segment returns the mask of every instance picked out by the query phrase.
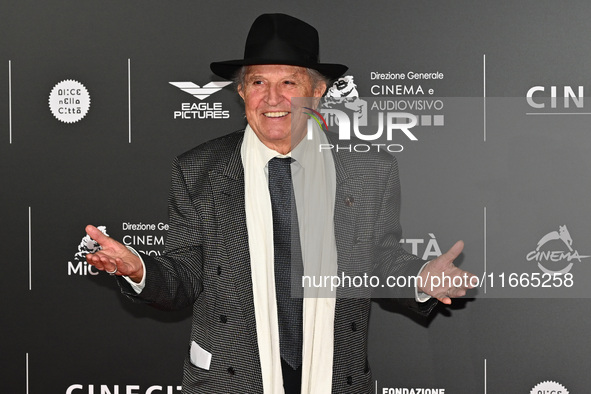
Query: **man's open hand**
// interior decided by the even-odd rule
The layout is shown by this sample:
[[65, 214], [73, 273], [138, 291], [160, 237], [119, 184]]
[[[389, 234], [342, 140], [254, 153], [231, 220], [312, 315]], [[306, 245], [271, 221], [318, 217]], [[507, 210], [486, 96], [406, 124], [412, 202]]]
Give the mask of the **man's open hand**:
[[455, 298], [464, 296], [467, 290], [474, 287], [471, 279], [474, 275], [455, 266], [453, 262], [462, 252], [464, 245], [463, 241], [458, 241], [445, 253], [428, 263], [422, 271], [420, 275], [421, 280], [418, 290], [431, 296], [436, 298], [441, 302], [445, 304], [451, 304], [451, 298]]
[[127, 276], [134, 282], [139, 283], [143, 276], [143, 267], [140, 259], [134, 254], [124, 245], [117, 241], [105, 235], [94, 226], [88, 225], [85, 229], [88, 235], [98, 243], [102, 249], [95, 253], [86, 255], [86, 259], [88, 263], [94, 266], [99, 270], [108, 272], [117, 275], [123, 275]]

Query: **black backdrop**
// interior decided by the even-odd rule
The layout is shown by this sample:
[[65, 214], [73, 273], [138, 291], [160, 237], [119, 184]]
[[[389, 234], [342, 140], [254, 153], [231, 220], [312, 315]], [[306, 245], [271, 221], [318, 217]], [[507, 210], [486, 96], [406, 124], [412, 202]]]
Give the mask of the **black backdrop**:
[[[76, 255], [87, 223], [106, 226], [108, 233], [150, 253], [160, 253], [165, 224], [170, 162], [174, 156], [202, 142], [244, 126], [243, 110], [231, 85], [201, 101], [169, 83], [188, 80], [200, 86], [220, 79], [210, 73], [209, 62], [240, 57], [248, 29], [255, 17], [264, 12], [285, 12], [303, 19], [319, 28], [322, 61], [346, 63], [362, 97], [382, 96], [383, 87], [405, 85], [412, 100], [441, 98], [445, 103], [445, 126], [420, 129], [418, 142], [404, 141], [404, 151], [398, 154], [403, 187], [403, 224], [407, 247], [422, 256], [436, 245], [444, 251], [458, 238], [467, 242], [461, 264], [476, 273], [493, 272], [497, 281], [501, 273], [542, 273], [526, 256], [546, 234], [557, 234], [560, 226], [567, 226], [574, 249], [582, 256], [591, 254], [588, 201], [590, 136], [585, 107], [563, 106], [563, 86], [589, 89], [591, 56], [589, 48], [591, 5], [584, 1], [448, 1], [300, 2], [160, 1], [88, 1], [52, 0], [45, 2], [4, 0], [0, 5], [0, 240], [2, 248], [1, 393], [174, 393], [179, 384], [189, 328], [188, 312], [167, 313], [132, 304], [119, 295], [113, 278], [94, 274]], [[561, 384], [572, 393], [585, 393], [591, 385], [587, 367], [591, 349], [587, 338], [591, 308], [585, 294], [590, 262], [582, 257], [571, 269], [577, 289], [533, 289], [521, 282], [514, 289], [482, 288], [423, 322], [376, 303], [371, 316], [370, 360], [378, 394], [393, 389], [432, 388], [447, 393], [524, 393]], [[66, 80], [79, 81], [88, 91], [91, 102], [86, 116], [72, 123], [62, 122], [51, 113], [49, 99], [53, 87]], [[552, 96], [550, 86], [557, 86], [556, 112], [579, 112], [578, 116], [535, 116], [525, 114], [542, 110], [527, 105], [526, 94], [534, 85], [546, 88], [541, 96]], [[217, 106], [230, 115], [224, 119], [174, 119], [185, 103]], [[441, 72], [444, 78], [432, 80], [378, 80], [371, 73]], [[124, 223], [155, 224], [156, 230], [130, 230]], [[568, 250], [557, 240], [549, 249]]]

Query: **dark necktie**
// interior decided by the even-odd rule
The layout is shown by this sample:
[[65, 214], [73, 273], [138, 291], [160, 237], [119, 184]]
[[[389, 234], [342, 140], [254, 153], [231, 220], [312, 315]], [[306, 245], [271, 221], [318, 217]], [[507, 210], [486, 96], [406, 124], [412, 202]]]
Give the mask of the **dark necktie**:
[[[274, 258], [275, 281], [281, 356], [294, 370], [299, 368], [302, 362], [303, 324], [303, 301], [301, 297], [301, 277], [303, 270], [297, 214], [290, 167], [292, 158], [273, 158], [268, 162], [269, 188], [272, 207], [273, 224]], [[294, 292], [292, 293], [292, 282]]]

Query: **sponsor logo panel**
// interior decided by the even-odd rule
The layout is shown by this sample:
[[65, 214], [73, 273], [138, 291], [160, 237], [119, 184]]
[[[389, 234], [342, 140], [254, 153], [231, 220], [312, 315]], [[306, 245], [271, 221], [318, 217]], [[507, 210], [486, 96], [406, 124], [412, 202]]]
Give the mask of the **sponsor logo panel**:
[[182, 392], [182, 386], [175, 386], [169, 385], [165, 386], [161, 385], [144, 386], [138, 385], [121, 385], [91, 384], [87, 385], [79, 384], [72, 384], [66, 389], [65, 394], [145, 394], [177, 394]]
[[[425, 97], [360, 97], [353, 75], [347, 75], [338, 79], [328, 90], [324, 98], [316, 105], [312, 105], [309, 99], [292, 99], [293, 110], [302, 109], [303, 113], [309, 116], [307, 135], [308, 140], [312, 139], [312, 128], [317, 126], [324, 131], [333, 131], [338, 132], [339, 144], [320, 144], [319, 151], [326, 150], [346, 150], [362, 153], [377, 150], [384, 150], [394, 154], [404, 151], [406, 141], [416, 142], [420, 138], [416, 132], [428, 128], [445, 126], [444, 99]], [[364, 143], [351, 143], [354, 138], [364, 141]], [[417, 89], [411, 92], [407, 90], [400, 93], [417, 93]], [[390, 91], [388, 93], [398, 93]]]
[[587, 255], [581, 255], [577, 250], [573, 248], [573, 240], [566, 225], [560, 225], [557, 230], [549, 232], [540, 239], [535, 249], [528, 253], [526, 257], [527, 261], [532, 261], [537, 262], [537, 265], [541, 271], [551, 274], [565, 274], [571, 271], [575, 263], [580, 263], [591, 256]]
[[49, 97], [49, 107], [51, 112], [57, 120], [66, 123], [76, 123], [85, 117], [89, 110], [90, 106], [90, 94], [84, 85], [77, 81], [68, 79], [58, 82], [51, 91]]
[[173, 112], [173, 119], [178, 120], [185, 119], [183, 120], [226, 119], [230, 118], [229, 110], [224, 109], [223, 103], [219, 102], [211, 101], [210, 97], [224, 88], [233, 83], [229, 81], [213, 81], [201, 86], [189, 81], [181, 81], [179, 82], [168, 82], [173, 86], [194, 97], [197, 101], [187, 102], [182, 102], [179, 109]]
[[569, 391], [561, 384], [557, 382], [553, 381], [544, 381], [534, 386], [530, 392], [530, 394], [569, 394]]
[[[107, 236], [112, 236], [120, 242], [127, 246], [131, 247], [140, 252], [149, 256], [161, 256], [164, 252], [164, 246], [166, 233], [169, 228], [167, 223], [160, 222], [156, 223], [130, 222], [122, 222], [116, 234], [108, 234], [106, 225], [96, 227]], [[67, 274], [70, 276], [75, 276], [98, 275], [100, 271], [96, 270], [93, 266], [88, 264], [85, 258], [87, 254], [96, 252], [101, 249], [99, 244], [86, 234], [81, 240], [78, 246], [78, 250], [74, 255], [74, 259], [67, 262]]]

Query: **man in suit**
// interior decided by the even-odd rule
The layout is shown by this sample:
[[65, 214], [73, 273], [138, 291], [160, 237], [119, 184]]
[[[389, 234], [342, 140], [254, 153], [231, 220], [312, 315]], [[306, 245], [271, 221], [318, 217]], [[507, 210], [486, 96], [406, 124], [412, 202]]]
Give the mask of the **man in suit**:
[[[316, 130], [312, 142], [304, 140], [305, 118], [292, 102], [292, 97], [308, 97], [312, 106], [325, 92], [328, 80], [340, 77], [347, 69], [344, 65], [318, 63], [318, 37], [315, 29], [304, 22], [281, 13], [259, 16], [248, 34], [244, 59], [212, 63], [212, 71], [220, 76], [237, 79], [239, 95], [244, 99], [247, 129], [207, 142], [174, 159], [169, 206], [169, 229], [164, 257], [143, 256], [88, 225], [87, 233], [103, 247], [99, 252], [87, 255], [88, 263], [117, 276], [123, 292], [133, 299], [167, 309], [193, 307], [191, 339], [184, 366], [183, 393], [370, 393], [374, 389], [366, 354], [371, 288], [352, 295], [341, 289], [323, 296], [304, 292], [304, 299], [290, 295], [290, 277], [313, 272], [335, 276], [369, 274], [384, 277], [442, 276], [470, 278], [469, 274], [452, 265], [464, 246], [460, 241], [440, 257], [427, 263], [405, 252], [397, 242], [401, 237], [398, 170], [395, 158], [383, 153], [357, 155], [353, 152], [317, 152], [315, 143], [337, 143], [334, 137]], [[428, 313], [437, 301], [449, 304], [452, 298], [463, 296], [470, 283], [455, 287], [451, 283], [434, 286], [418, 281], [416, 288], [389, 288], [387, 296], [397, 298], [420, 313]]]

